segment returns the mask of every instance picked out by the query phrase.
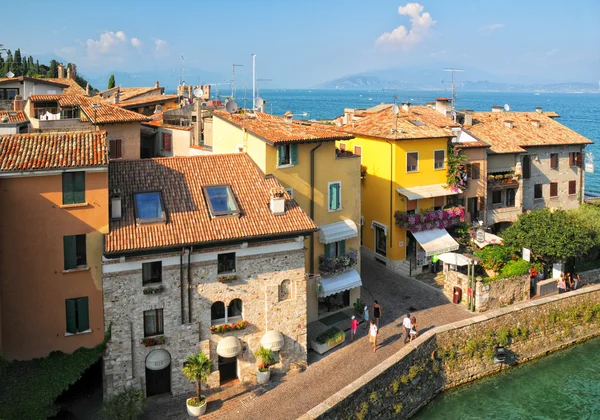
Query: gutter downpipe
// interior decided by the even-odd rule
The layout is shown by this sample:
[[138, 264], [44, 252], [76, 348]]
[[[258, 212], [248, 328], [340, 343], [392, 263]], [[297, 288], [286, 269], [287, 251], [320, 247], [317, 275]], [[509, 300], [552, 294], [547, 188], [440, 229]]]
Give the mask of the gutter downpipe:
[[192, 286], [191, 265], [191, 256], [193, 248], [194, 247], [190, 247], [189, 249], [188, 258], [188, 322], [191, 323], [192, 321]]
[[181, 324], [185, 324], [185, 310], [184, 305], [185, 307], [184, 288], [184, 281], [183, 274], [184, 276], [183, 267], [183, 257], [185, 249], [186, 248], [183, 248], [180, 255], [180, 291], [181, 297], [180, 295], [181, 305]]
[[393, 240], [393, 213], [392, 215], [393, 207], [393, 196], [394, 198], [393, 189], [393, 147], [394, 143], [392, 143], [388, 140], [385, 141], [390, 145], [390, 195], [389, 214], [390, 212], [389, 219], [389, 245], [391, 249]]
[[[310, 151], [310, 185], [311, 189], [310, 208], [310, 217], [314, 222], [314, 213], [315, 179], [315, 167], [314, 154], [317, 149], [321, 147], [323, 143], [320, 143]], [[311, 235], [310, 261], [309, 265], [310, 273], [314, 273], [314, 256], [315, 254], [314, 231]]]
[[585, 200], [584, 193], [584, 176], [585, 160], [584, 162], [585, 154], [585, 146], [582, 146], [581, 149], [580, 154], [581, 152], [581, 157], [580, 161], [581, 163], [581, 167], [579, 167], [580, 177], [580, 204], [584, 204]]

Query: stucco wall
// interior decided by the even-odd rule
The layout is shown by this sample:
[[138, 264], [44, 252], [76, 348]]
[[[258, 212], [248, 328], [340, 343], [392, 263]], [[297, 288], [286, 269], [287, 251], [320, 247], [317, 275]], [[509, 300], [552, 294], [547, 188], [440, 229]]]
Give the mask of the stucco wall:
[[[69, 353], [82, 346], [91, 347], [102, 341], [104, 331], [101, 288], [101, 260], [103, 240], [102, 234], [108, 232], [108, 172], [86, 172], [86, 205], [62, 208], [62, 177], [60, 172], [55, 175], [13, 178], [0, 178], [0, 273], [0, 288], [4, 357], [11, 359], [27, 359], [46, 356], [52, 351], [59, 350]], [[66, 315], [65, 298], [89, 297], [89, 317], [91, 333], [66, 336]], [[78, 234], [87, 234], [87, 270], [64, 273], [63, 236]]]
[[[188, 130], [162, 127], [158, 131], [156, 138], [155, 151], [156, 149], [161, 157], [184, 156], [189, 156], [190, 152], [191, 138], [192, 132]], [[162, 134], [164, 133], [171, 134], [171, 140], [172, 144], [171, 151], [166, 151], [162, 149]]]
[[479, 164], [480, 172], [480, 176], [478, 180], [468, 179], [468, 187], [461, 196], [465, 198], [464, 207], [465, 205], [465, 221], [469, 223], [473, 222], [468, 206], [468, 198], [476, 197], [483, 198], [483, 207], [478, 201], [479, 219], [486, 223], [485, 218], [486, 213], [487, 191], [487, 153], [486, 148], [482, 147], [476, 148], [467, 148], [463, 149], [466, 156], [470, 164]]
[[122, 159], [140, 159], [140, 122], [134, 122], [132, 123], [106, 124], [98, 124], [98, 130], [107, 130], [107, 141], [121, 139], [122, 141]]

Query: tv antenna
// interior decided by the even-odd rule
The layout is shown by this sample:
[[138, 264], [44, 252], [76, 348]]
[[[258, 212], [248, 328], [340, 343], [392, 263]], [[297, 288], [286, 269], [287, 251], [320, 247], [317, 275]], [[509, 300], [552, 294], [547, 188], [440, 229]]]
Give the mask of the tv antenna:
[[272, 81], [272, 79], [262, 78], [264, 79], [256, 79], [256, 96], [259, 97], [260, 95], [259, 83], [257, 82], [266, 81]]
[[234, 85], [235, 79], [235, 67], [241, 67], [244, 65], [240, 64], [232, 64], [232, 69], [231, 88], [231, 98], [234, 99], [235, 97], [235, 83]]
[[179, 82], [180, 87], [184, 82], [183, 78], [184, 74], [184, 57], [185, 56], [181, 55], [181, 64]]
[[397, 104], [395, 103], [394, 103], [391, 109], [393, 114], [395, 114], [395, 128], [391, 129], [392, 134], [396, 135], [395, 136], [395, 138], [397, 138], [398, 128], [398, 118], [400, 110]]
[[451, 68], [445, 68], [444, 71], [453, 73], [452, 74], [452, 81], [451, 79], [452, 87], [452, 93], [451, 110], [451, 114], [454, 121], [455, 123], [456, 121], [456, 113], [455, 109], [456, 97], [456, 82], [455, 75], [456, 77], [456, 72], [461, 72], [465, 71], [463, 69]]
[[256, 55], [254, 52], [252, 55], [252, 95], [253, 107], [257, 95], [256, 94]]
[[130, 78], [134, 78], [135, 80], [135, 87], [139, 86], [138, 85], [138, 79], [142, 76], [138, 75], [131, 75], [127, 76]]

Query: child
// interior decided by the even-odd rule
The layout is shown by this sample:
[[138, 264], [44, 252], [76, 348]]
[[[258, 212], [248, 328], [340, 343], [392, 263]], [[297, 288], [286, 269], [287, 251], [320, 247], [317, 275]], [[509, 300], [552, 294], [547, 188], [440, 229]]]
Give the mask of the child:
[[351, 324], [351, 328], [350, 333], [351, 341], [354, 341], [355, 339], [359, 323], [355, 316], [353, 315], [352, 314]]
[[369, 318], [369, 311], [368, 306], [365, 305], [364, 308], [363, 314], [363, 318], [365, 322], [365, 329], [366, 329], [369, 323], [368, 324]]

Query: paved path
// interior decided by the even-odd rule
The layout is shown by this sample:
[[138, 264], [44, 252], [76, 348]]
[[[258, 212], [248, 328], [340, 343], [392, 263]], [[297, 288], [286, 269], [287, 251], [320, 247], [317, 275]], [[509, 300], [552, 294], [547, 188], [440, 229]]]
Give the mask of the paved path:
[[[400, 324], [407, 311], [416, 316], [420, 331], [470, 317], [472, 314], [451, 303], [435, 288], [419, 281], [398, 275], [363, 254], [362, 265], [362, 300], [372, 307], [372, 300], [378, 300], [382, 307], [378, 352], [373, 353], [366, 337], [367, 330], [360, 326], [357, 341], [339, 346], [320, 358], [314, 356], [314, 352], [309, 353], [309, 366], [305, 372], [289, 374], [271, 381], [266, 387], [253, 387], [238, 385], [208, 397], [209, 402], [207, 414], [202, 416], [202, 420], [223, 419], [296, 419], [403, 347], [403, 329]], [[185, 409], [185, 399], [181, 398], [150, 405], [145, 419], [188, 419]]]

